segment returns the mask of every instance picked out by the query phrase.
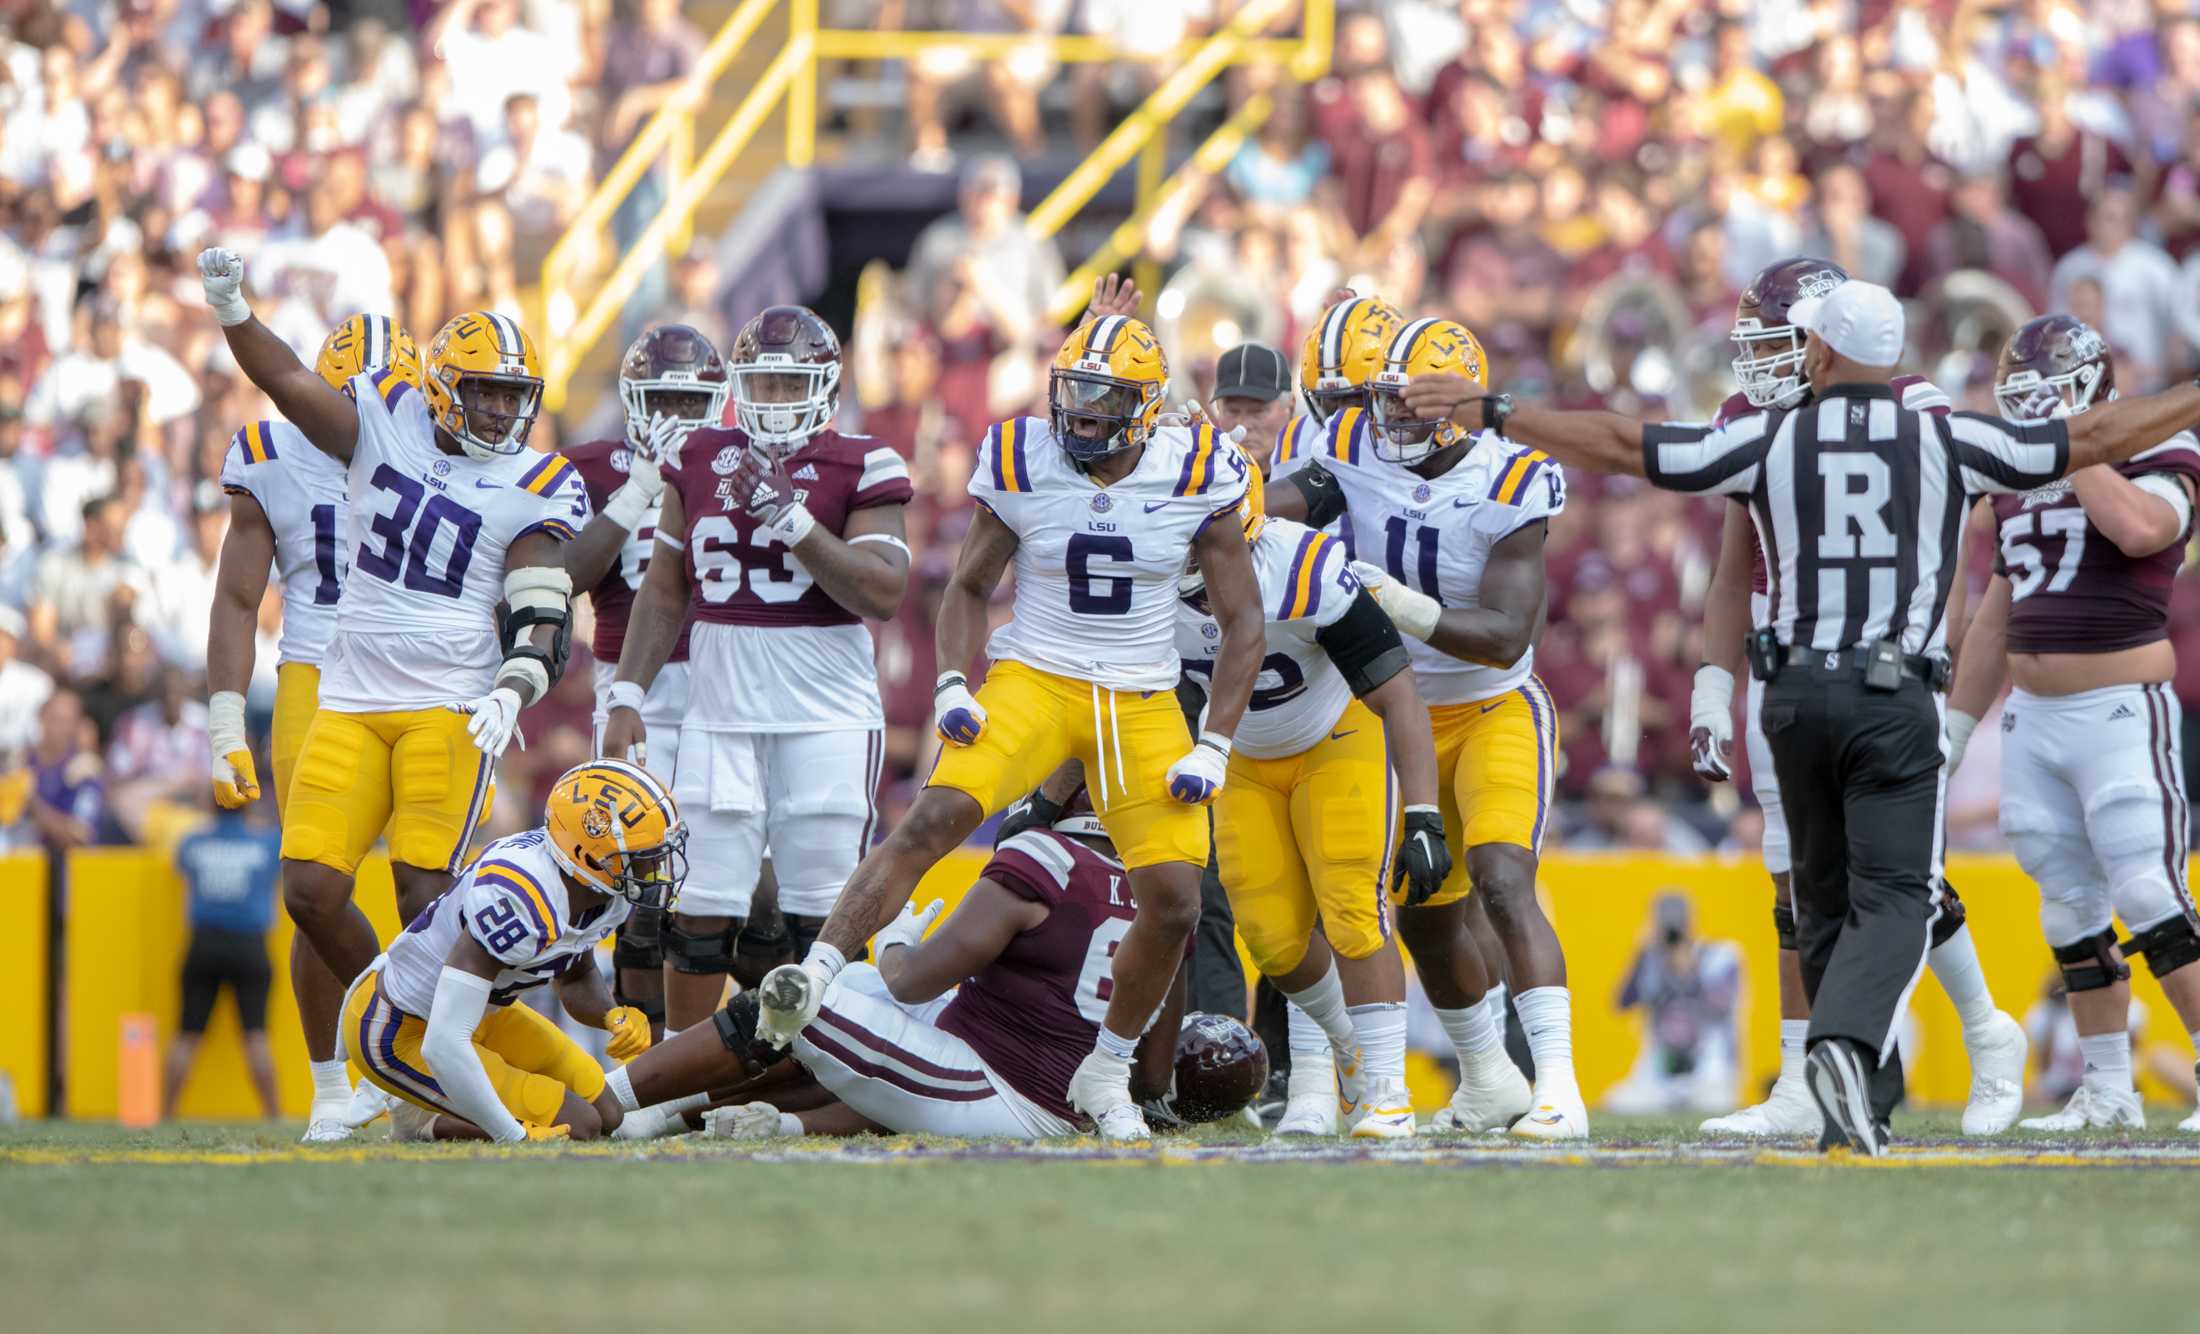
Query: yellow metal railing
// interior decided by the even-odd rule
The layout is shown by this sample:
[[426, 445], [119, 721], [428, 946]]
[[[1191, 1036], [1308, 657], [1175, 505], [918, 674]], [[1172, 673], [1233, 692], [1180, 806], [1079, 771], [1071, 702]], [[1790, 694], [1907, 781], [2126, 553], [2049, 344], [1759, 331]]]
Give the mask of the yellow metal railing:
[[[699, 156], [695, 154], [696, 110], [774, 8], [774, 0], [744, 0], [715, 34], [690, 77], [690, 93], [663, 106], [648, 120], [543, 260], [541, 282], [547, 407], [562, 409], [571, 377], [657, 263], [686, 249], [697, 209], [785, 98], [785, 161], [804, 168], [815, 159], [820, 60], [904, 61], [926, 52], [955, 50], [977, 60], [998, 59], [1042, 46], [1058, 63], [1149, 63], [1172, 67], [1152, 95], [1031, 212], [1027, 225], [1034, 236], [1053, 236], [1122, 167], [1136, 157], [1137, 211], [1057, 293], [1051, 309], [1059, 320], [1076, 314], [1095, 274], [1131, 255], [1157, 208], [1179, 197], [1197, 172], [1215, 172], [1270, 113], [1266, 96], [1251, 98], [1172, 176], [1167, 173], [1167, 127], [1184, 106], [1227, 67], [1254, 62], [1275, 64], [1303, 83], [1327, 72], [1336, 0], [1303, 0], [1300, 36], [1267, 38], [1260, 34], [1293, 7], [1293, 0], [1252, 0], [1216, 33], [1160, 52], [1129, 53], [1098, 37], [821, 29], [817, 0], [788, 0], [786, 42]], [[613, 216], [632, 189], [661, 164], [668, 175], [667, 196], [658, 213], [603, 278], [593, 277]]]

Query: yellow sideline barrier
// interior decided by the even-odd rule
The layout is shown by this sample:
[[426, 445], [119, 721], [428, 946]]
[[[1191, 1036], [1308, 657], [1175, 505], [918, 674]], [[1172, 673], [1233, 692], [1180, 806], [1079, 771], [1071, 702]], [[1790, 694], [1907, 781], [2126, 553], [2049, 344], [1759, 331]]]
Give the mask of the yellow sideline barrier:
[[[1752, 1094], [1777, 1068], [1776, 962], [1768, 881], [1756, 862], [1740, 859], [1574, 854], [1554, 856], [1543, 869], [1542, 893], [1566, 949], [1573, 993], [1577, 1068], [1591, 1104], [1627, 1074], [1640, 1048], [1642, 1020], [1617, 1009], [1616, 1000], [1657, 896], [1672, 890], [1691, 898], [1698, 937], [1736, 942], [1744, 954], [1746, 983], [1742, 1002], [1744, 1089]], [[68, 1115], [87, 1118], [114, 1117], [120, 1018], [139, 1010], [155, 1015], [163, 1042], [173, 1034], [179, 1001], [177, 977], [186, 941], [181, 884], [163, 858], [139, 849], [109, 849], [73, 854], [67, 930]], [[1969, 906], [1971, 927], [1998, 1003], [2020, 1018], [2039, 996], [2053, 966], [2037, 930], [2038, 894], [2010, 859], [1996, 856], [1952, 857], [1948, 873]], [[0, 943], [0, 1067], [13, 1074], [25, 1115], [40, 1114], [44, 1079], [38, 1063], [43, 1019], [42, 949], [36, 934], [25, 930]], [[1967, 1096], [1969, 1071], [1954, 1013], [1936, 983], [1921, 981], [1913, 1005], [1919, 1041], [1911, 1071], [1912, 1096], [1918, 1102], [1958, 1106]], [[179, 1108], [181, 1116], [232, 1119], [255, 1115], [233, 1003], [223, 998]], [[303, 1045], [286, 975], [291, 926], [283, 919], [268, 938], [276, 972], [268, 1019], [286, 1116], [303, 1116], [310, 1101]], [[0, 860], [0, 894], [26, 924], [42, 920], [43, 880], [34, 857]], [[981, 850], [951, 854], [921, 885], [914, 902], [959, 900], [986, 860]], [[394, 900], [386, 861], [378, 855], [362, 868], [359, 901], [386, 941], [395, 928]], [[2147, 1040], [2183, 1047], [2187, 1039], [2144, 965], [2134, 968], [2134, 992], [2148, 1008]]]
[[0, 1015], [9, 1016], [0, 1026], [0, 1070], [12, 1084], [19, 1114], [35, 1118], [46, 1114], [47, 1068], [48, 987], [47, 864], [42, 852], [20, 852], [0, 855], [0, 919], [13, 925], [0, 935]]

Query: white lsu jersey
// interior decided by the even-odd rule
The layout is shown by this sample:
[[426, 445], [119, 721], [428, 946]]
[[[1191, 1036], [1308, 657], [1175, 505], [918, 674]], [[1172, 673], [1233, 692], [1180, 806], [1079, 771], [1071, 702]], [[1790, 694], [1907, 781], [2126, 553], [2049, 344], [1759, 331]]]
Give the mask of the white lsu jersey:
[[1018, 417], [991, 427], [982, 443], [968, 492], [1018, 535], [1012, 620], [993, 633], [985, 649], [990, 660], [1015, 660], [1040, 670], [1121, 690], [1171, 690], [1182, 672], [1176, 648], [1177, 587], [1194, 539], [1210, 520], [1232, 522], [1249, 484], [1250, 459], [1207, 425], [1156, 428], [1131, 474], [1111, 486], [1101, 488], [1068, 457], [1045, 420]]
[[224, 458], [219, 481], [226, 492], [251, 498], [264, 513], [275, 537], [274, 568], [282, 589], [283, 611], [277, 661], [320, 665], [335, 631], [337, 608], [350, 563], [346, 540], [347, 476], [344, 466], [314, 447], [297, 428], [282, 420], [251, 422], [236, 433]]
[[590, 508], [580, 474], [563, 456], [532, 451], [485, 460], [442, 452], [420, 393], [387, 369], [351, 381], [361, 423], [348, 477], [350, 570], [337, 610], [338, 626], [321, 681], [321, 708], [349, 712], [420, 710], [475, 698], [491, 690], [503, 655], [496, 631], [496, 609], [502, 599], [507, 550], [520, 536], [539, 531], [570, 541], [589, 519]]
[[[1298, 523], [1270, 518], [1251, 548], [1266, 617], [1265, 657], [1234, 742], [1235, 750], [1260, 760], [1302, 754], [1326, 736], [1351, 703], [1352, 691], [1315, 634], [1340, 620], [1360, 591], [1343, 542]], [[1213, 663], [1220, 641], [1220, 625], [1211, 614], [1180, 601], [1176, 643], [1186, 672], [1195, 674], [1211, 692]]]
[[1324, 429], [1323, 424], [1303, 409], [1280, 429], [1275, 440], [1267, 474], [1269, 482], [1279, 481], [1306, 465], [1320, 452]]
[[[1480, 584], [1489, 553], [1496, 544], [1527, 525], [1552, 518], [1564, 509], [1565, 487], [1560, 465], [1548, 456], [1486, 432], [1476, 434], [1464, 455], [1443, 475], [1430, 479], [1373, 456], [1369, 415], [1356, 407], [1336, 414], [1323, 440], [1321, 461], [1341, 485], [1357, 548], [1355, 555], [1452, 609], [1480, 606]], [[1485, 700], [1515, 689], [1533, 673], [1533, 646], [1509, 667], [1490, 667], [1462, 661], [1410, 636], [1405, 639], [1423, 700], [1432, 706]]]
[[579, 966], [593, 967], [593, 951], [630, 917], [631, 903], [614, 895], [583, 922], [576, 922], [561, 873], [550, 855], [546, 832], [539, 828], [493, 841], [464, 875], [407, 926], [388, 947], [382, 980], [383, 994], [403, 1012], [427, 1019], [440, 975], [462, 931], [504, 966], [493, 980], [492, 1004], [508, 1005], [522, 993]]

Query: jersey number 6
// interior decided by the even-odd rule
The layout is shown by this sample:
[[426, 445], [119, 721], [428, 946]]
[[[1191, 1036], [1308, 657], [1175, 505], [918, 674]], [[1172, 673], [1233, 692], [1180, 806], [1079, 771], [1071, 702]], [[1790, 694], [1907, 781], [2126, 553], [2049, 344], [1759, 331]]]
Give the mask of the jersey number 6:
[[1066, 555], [1070, 610], [1080, 614], [1120, 616], [1129, 612], [1132, 599], [1133, 579], [1128, 575], [1094, 575], [1091, 568], [1094, 560], [1129, 564], [1134, 561], [1132, 541], [1126, 536], [1077, 533], [1069, 538]]

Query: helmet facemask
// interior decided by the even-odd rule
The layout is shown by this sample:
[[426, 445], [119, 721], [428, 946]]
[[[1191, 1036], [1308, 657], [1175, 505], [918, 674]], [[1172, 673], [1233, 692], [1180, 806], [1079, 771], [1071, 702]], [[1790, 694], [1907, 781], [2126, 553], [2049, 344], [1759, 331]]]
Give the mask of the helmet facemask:
[[835, 413], [841, 368], [838, 362], [822, 364], [795, 361], [781, 354], [768, 354], [756, 361], [731, 365], [737, 422], [751, 442], [768, 453], [781, 456], [793, 452], [826, 428]]
[[1737, 318], [1729, 336], [1739, 352], [1731, 364], [1739, 387], [1750, 405], [1757, 408], [1787, 408], [1800, 401], [1806, 392], [1803, 377], [1806, 333], [1789, 324], [1766, 326], [1754, 316]]
[[607, 883], [599, 886], [641, 908], [672, 908], [689, 869], [685, 851], [687, 831], [684, 825], [675, 824], [657, 846], [639, 851], [622, 851], [607, 859], [603, 867], [595, 868]]
[[539, 408], [543, 388], [541, 380], [529, 376], [460, 370], [450, 388], [452, 407], [441, 424], [472, 458], [485, 459], [522, 454]]
[[[1161, 386], [1088, 372], [1056, 369], [1050, 376], [1050, 420], [1056, 438], [1066, 452], [1080, 465], [1089, 465], [1114, 454], [1145, 444], [1149, 434], [1146, 418], [1159, 399]], [[1098, 433], [1080, 433], [1075, 427], [1079, 424], [1098, 424]]]
[[1370, 393], [1371, 444], [1375, 456], [1382, 461], [1409, 466], [1425, 461], [1457, 440], [1459, 431], [1447, 418], [1424, 418], [1413, 415], [1401, 395], [1408, 377], [1400, 372], [1387, 371], [1378, 375]]
[[671, 444], [674, 449], [684, 442], [687, 432], [700, 427], [716, 427], [721, 423], [728, 390], [725, 384], [710, 384], [685, 376], [640, 380], [621, 377], [618, 388], [625, 411], [625, 431], [628, 444], [639, 450], [647, 447], [653, 421], [662, 416], [689, 424]]
[[[2097, 362], [2087, 362], [2064, 373], [2046, 376], [2034, 369], [2013, 371], [1994, 385], [1994, 396], [1999, 415], [2012, 420], [2042, 420], [2068, 418], [2084, 413], [2091, 407], [2104, 379], [2102, 365]], [[2107, 398], [2113, 400], [2116, 392], [2111, 389]]]

